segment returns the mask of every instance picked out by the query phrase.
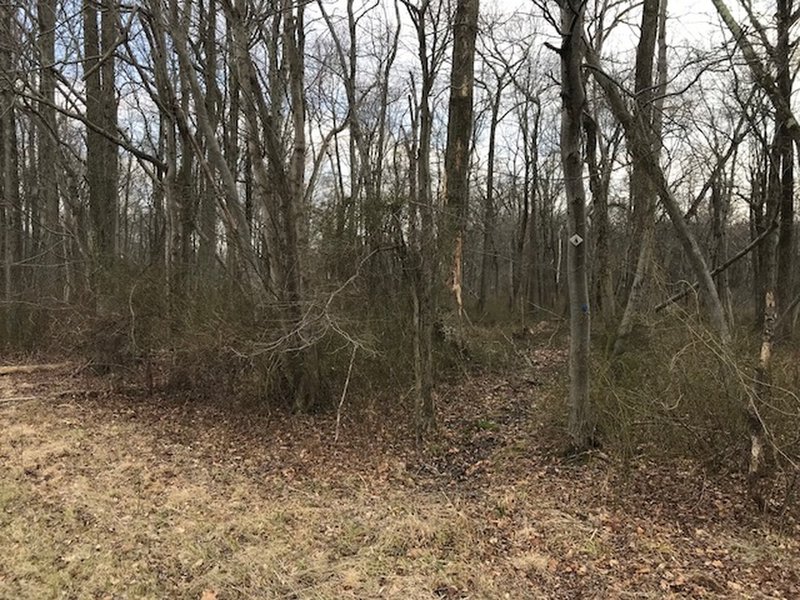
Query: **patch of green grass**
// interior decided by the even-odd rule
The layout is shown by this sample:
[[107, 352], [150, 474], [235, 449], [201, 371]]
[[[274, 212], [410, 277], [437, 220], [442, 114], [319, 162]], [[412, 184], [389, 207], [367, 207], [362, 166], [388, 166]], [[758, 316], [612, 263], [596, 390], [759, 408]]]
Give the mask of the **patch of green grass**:
[[500, 425], [494, 421], [489, 419], [478, 419], [475, 424], [477, 429], [487, 431], [497, 431], [500, 429]]

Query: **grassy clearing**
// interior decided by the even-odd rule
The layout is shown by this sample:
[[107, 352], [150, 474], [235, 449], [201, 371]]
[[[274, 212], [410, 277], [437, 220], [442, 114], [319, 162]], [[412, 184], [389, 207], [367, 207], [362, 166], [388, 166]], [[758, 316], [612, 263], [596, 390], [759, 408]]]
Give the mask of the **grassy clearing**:
[[417, 455], [369, 431], [346, 430], [346, 445], [332, 445], [330, 418], [284, 421], [282, 417], [250, 416], [235, 422], [203, 405], [109, 394], [102, 380], [59, 381], [24, 377], [3, 381], [5, 397], [60, 387], [74, 389], [78, 383], [93, 393], [44, 402], [7, 403], [0, 408], [0, 598], [185, 599], [552, 598], [791, 598], [800, 597], [800, 531], [790, 517], [777, 522], [752, 518], [726, 486], [703, 480], [690, 470], [675, 472], [669, 464], [624, 474], [601, 461], [584, 466], [564, 465], [544, 450], [541, 427], [532, 416], [531, 388], [505, 382], [470, 380], [459, 389], [443, 390], [443, 427], [438, 452]]
[[257, 478], [258, 464], [237, 468], [246, 453], [210, 456], [203, 440], [187, 444], [132, 417], [105, 413], [102, 420], [75, 401], [54, 407], [31, 402], [2, 410], [2, 481], [0, 485], [0, 598], [200, 598], [204, 591], [215, 590], [220, 598], [429, 598], [436, 591], [479, 589], [495, 595], [493, 577], [474, 573], [471, 562], [480, 560], [480, 548], [473, 545], [472, 525], [459, 506], [445, 496], [393, 487], [391, 482], [355, 476], [330, 480], [294, 476], [290, 466]]

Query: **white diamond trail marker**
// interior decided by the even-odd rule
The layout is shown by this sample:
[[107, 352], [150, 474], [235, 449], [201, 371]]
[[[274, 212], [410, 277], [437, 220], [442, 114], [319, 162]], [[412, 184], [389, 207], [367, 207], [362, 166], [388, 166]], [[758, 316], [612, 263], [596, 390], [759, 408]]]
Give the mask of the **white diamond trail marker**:
[[582, 237], [576, 233], [568, 239], [573, 246], [577, 247], [584, 241]]

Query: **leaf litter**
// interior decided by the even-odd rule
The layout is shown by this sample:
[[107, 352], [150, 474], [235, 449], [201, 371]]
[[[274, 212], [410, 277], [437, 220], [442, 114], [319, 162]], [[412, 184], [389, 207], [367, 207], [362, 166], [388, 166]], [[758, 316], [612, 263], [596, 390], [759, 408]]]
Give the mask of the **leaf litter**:
[[307, 417], [209, 404], [185, 395], [148, 395], [133, 389], [115, 390], [106, 379], [64, 372], [18, 373], [3, 378], [4, 397], [39, 394], [48, 400], [2, 404], [0, 417], [0, 598], [179, 598], [209, 600], [244, 598], [403, 598], [800, 598], [800, 532], [795, 508], [779, 516], [753, 514], [741, 491], [742, 483], [735, 474], [709, 476], [691, 462], [644, 462], [625, 468], [604, 456], [580, 463], [565, 461], [558, 451], [559, 429], [542, 416], [544, 403], [560, 401], [541, 382], [552, 376], [559, 357], [544, 357], [535, 377], [511, 379], [485, 374], [439, 387], [440, 431], [425, 449], [414, 449], [410, 431], [403, 414], [409, 408], [400, 401], [382, 419], [343, 419], [341, 439], [333, 444], [334, 414]]

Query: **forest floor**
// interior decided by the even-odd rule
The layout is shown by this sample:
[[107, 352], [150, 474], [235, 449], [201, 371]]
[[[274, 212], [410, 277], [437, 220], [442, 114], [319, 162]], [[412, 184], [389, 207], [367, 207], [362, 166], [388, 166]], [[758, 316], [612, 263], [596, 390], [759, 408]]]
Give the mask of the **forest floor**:
[[440, 431], [436, 442], [423, 452], [415, 451], [405, 428], [391, 413], [356, 423], [344, 418], [339, 441], [334, 441], [335, 415], [304, 417], [231, 409], [174, 395], [151, 394], [66, 368], [47, 373], [0, 375], [0, 598], [296, 599], [615, 598], [800, 598], [800, 526], [794, 513], [756, 515], [743, 496], [741, 481], [734, 475], [709, 475], [690, 462], [619, 464], [601, 453], [580, 464], [563, 460], [552, 441], [562, 435], [541, 417], [543, 403], [557, 402], [545, 382], [562, 372], [563, 353], [552, 352], [538, 361], [540, 371], [523, 377], [478, 376], [439, 389]]

